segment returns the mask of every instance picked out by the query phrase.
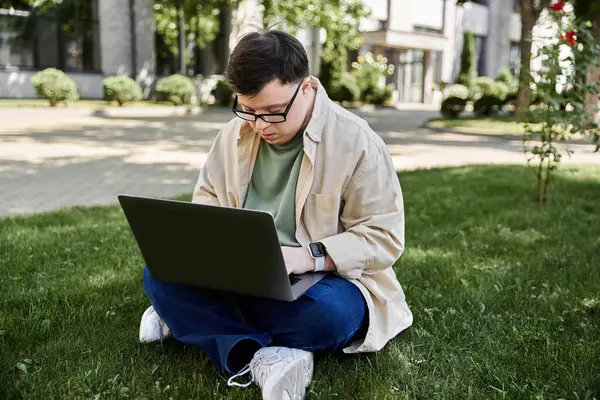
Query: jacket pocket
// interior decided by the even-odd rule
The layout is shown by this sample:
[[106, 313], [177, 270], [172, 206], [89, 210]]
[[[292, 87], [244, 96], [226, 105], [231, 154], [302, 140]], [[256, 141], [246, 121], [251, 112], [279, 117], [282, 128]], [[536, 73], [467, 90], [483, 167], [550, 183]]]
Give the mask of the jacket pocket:
[[303, 215], [303, 219], [309, 235], [313, 241], [318, 241], [327, 237], [332, 236], [338, 233], [339, 225], [340, 211], [341, 207], [339, 194], [324, 194], [310, 193], [307, 199]]

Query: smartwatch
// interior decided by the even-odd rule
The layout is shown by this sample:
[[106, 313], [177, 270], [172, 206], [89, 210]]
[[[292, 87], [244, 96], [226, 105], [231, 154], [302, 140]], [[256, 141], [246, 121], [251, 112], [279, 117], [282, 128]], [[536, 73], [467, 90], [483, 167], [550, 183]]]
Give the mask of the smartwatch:
[[327, 253], [324, 245], [320, 242], [311, 242], [308, 246], [309, 252], [315, 261], [315, 272], [319, 272], [324, 270], [325, 264], [325, 260]]

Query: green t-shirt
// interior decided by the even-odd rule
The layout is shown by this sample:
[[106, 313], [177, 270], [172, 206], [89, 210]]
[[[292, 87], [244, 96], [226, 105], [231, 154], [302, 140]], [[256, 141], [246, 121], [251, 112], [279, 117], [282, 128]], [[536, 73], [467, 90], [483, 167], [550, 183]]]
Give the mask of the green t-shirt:
[[295, 217], [295, 192], [303, 155], [303, 131], [301, 131], [288, 142], [280, 145], [272, 145], [261, 139], [256, 160], [244, 206], [247, 209], [266, 211], [273, 215], [281, 246], [300, 246], [295, 237], [296, 226]]

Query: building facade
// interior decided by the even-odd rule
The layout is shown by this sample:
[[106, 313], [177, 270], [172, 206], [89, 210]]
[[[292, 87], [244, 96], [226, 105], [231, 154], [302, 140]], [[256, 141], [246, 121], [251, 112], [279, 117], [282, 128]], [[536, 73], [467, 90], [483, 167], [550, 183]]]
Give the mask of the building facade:
[[78, 85], [82, 98], [103, 99], [102, 79], [107, 76], [120, 74], [132, 76], [145, 88], [152, 84], [154, 77], [154, 17], [152, 0], [64, 0], [60, 3], [46, 2], [41, 6], [32, 7], [24, 0], [0, 0], [0, 98], [35, 98], [36, 94], [30, 79], [38, 71], [48, 67], [54, 67], [65, 71]]
[[[121, 74], [135, 77], [148, 94], [156, 77], [178, 72], [173, 66], [165, 68], [156, 55], [153, 0], [64, 0], [60, 3], [44, 2], [42, 6], [33, 9], [26, 0], [0, 0], [0, 98], [32, 98], [36, 96], [30, 80], [34, 73], [47, 67], [56, 67], [66, 72], [77, 82], [82, 98], [103, 98], [102, 79], [107, 76]], [[478, 75], [495, 77], [501, 67], [507, 66], [516, 72], [519, 64], [520, 18], [517, 7], [519, 0], [479, 0], [466, 3], [463, 7], [456, 6], [456, 0], [419, 0], [417, 8], [413, 0], [362, 0], [371, 11], [371, 17], [361, 22], [365, 42], [361, 50], [383, 55], [397, 68], [387, 82], [393, 86], [395, 101], [431, 103], [440, 101], [440, 84], [454, 81], [459, 72], [464, 30], [469, 29], [476, 36], [476, 67]], [[228, 57], [227, 49], [232, 50], [241, 34], [262, 27], [261, 8], [257, 0], [243, 0], [221, 25], [225, 30], [219, 52], [204, 49], [190, 73], [219, 76]], [[322, 29], [300, 29], [296, 34], [308, 51], [312, 74], [319, 74], [321, 48], [325, 38]]]
[[456, 6], [456, 0], [419, 0], [417, 8], [413, 0], [364, 0], [364, 4], [372, 10], [371, 18], [362, 23], [365, 44], [361, 50], [383, 55], [396, 66], [394, 74], [388, 81], [394, 88], [396, 100], [400, 102], [417, 102], [430, 103], [440, 101], [441, 95], [439, 90], [440, 84], [453, 82], [459, 73], [464, 31], [469, 29], [476, 37], [476, 70], [478, 75], [494, 77], [501, 68], [506, 66], [515, 72], [519, 65], [520, 19], [517, 6], [520, 0], [480, 0], [467, 3], [463, 6]]

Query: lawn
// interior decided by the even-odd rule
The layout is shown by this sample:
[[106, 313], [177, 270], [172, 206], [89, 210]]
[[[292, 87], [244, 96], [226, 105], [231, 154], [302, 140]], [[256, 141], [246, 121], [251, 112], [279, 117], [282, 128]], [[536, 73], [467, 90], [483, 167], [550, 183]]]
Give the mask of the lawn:
[[[48, 101], [43, 99], [0, 99], [0, 108], [51, 108]], [[56, 108], [95, 108], [93, 109], [112, 108], [119, 107], [116, 102], [108, 102], [101, 100], [76, 100], [67, 104], [61, 102]], [[122, 107], [155, 107], [159, 106], [164, 107], [173, 107], [173, 103], [150, 101], [139, 101], [137, 102], [127, 103]]]
[[[550, 202], [546, 207], [533, 204], [534, 176], [527, 168], [518, 166], [477, 166], [400, 173], [406, 205], [406, 251], [395, 267], [415, 316], [415, 324], [378, 353], [339, 357], [329, 356], [318, 361], [311, 393], [311, 399], [519, 398], [552, 399], [560, 398], [587, 399], [600, 398], [600, 211], [600, 167], [563, 168], [554, 179]], [[260, 399], [259, 389], [230, 388], [199, 350], [170, 341], [160, 344], [137, 344], [139, 318], [148, 304], [142, 289], [142, 259], [119, 207], [74, 208], [76, 209], [0, 221], [0, 398], [5, 399], [193, 399]]]
[[435, 118], [428, 121], [428, 126], [435, 128], [456, 128], [466, 132], [481, 133], [504, 135], [523, 135], [525, 132], [524, 123], [520, 122], [515, 116], [504, 115], [500, 116], [485, 117], [469, 116], [465, 116], [457, 118]]

